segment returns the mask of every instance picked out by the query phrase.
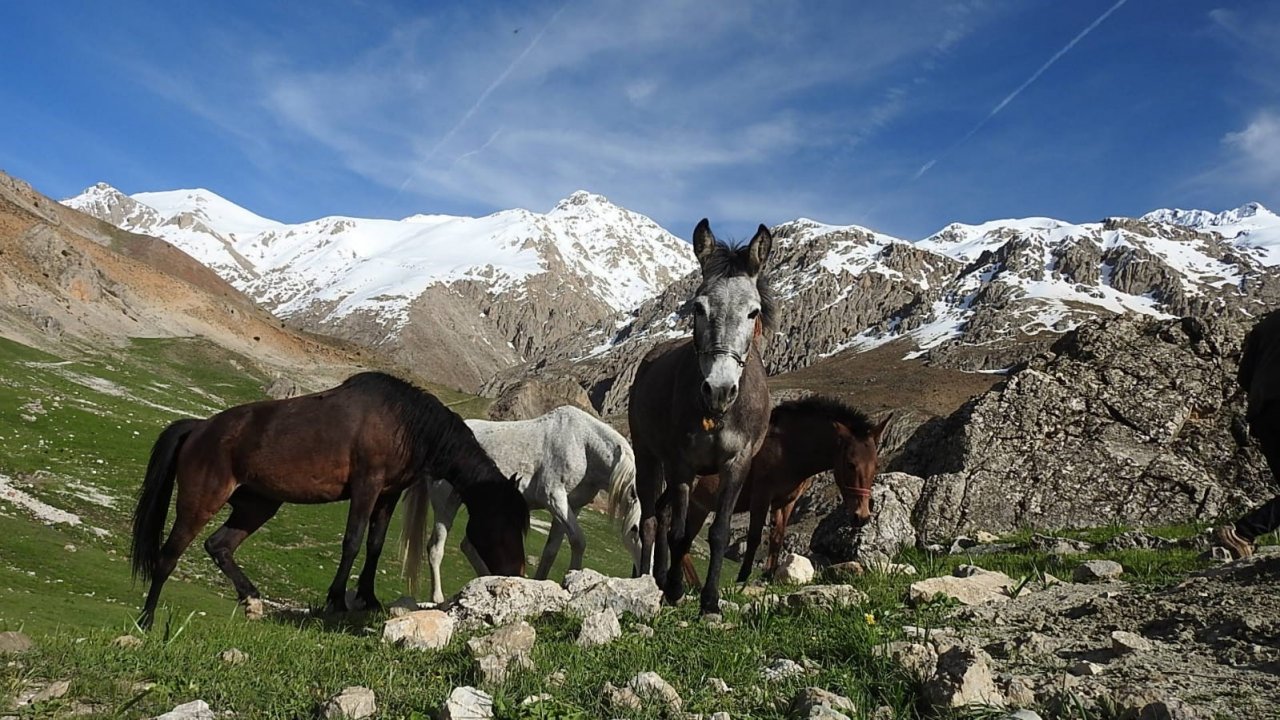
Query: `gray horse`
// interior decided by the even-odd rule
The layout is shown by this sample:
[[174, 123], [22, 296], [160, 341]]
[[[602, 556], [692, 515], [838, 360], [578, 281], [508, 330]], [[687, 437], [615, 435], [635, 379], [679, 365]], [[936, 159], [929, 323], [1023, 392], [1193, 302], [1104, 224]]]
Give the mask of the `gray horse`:
[[662, 586], [668, 603], [676, 604], [684, 592], [680, 561], [688, 552], [694, 537], [685, 530], [691, 484], [697, 475], [719, 475], [721, 483], [709, 536], [711, 555], [706, 581], [701, 592], [700, 608], [703, 613], [719, 612], [718, 583], [733, 510], [753, 459], [768, 432], [771, 403], [760, 353], [760, 337], [772, 328], [773, 298], [763, 269], [773, 243], [769, 230], [762, 224], [749, 244], [735, 249], [717, 241], [704, 218], [693, 231], [693, 249], [701, 266], [702, 282], [690, 302], [694, 317], [694, 336], [655, 347], [640, 363], [630, 392], [629, 420], [636, 461], [641, 508], [641, 572], [651, 572]]

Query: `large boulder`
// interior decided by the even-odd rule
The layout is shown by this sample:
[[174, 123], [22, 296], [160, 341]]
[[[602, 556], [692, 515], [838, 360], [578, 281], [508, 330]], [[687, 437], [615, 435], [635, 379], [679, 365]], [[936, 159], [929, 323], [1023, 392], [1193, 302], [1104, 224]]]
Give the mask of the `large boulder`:
[[855, 526], [849, 515], [838, 508], [826, 515], [813, 532], [810, 542], [811, 550], [834, 564], [854, 560], [887, 561], [903, 550], [916, 545], [916, 531], [912, 523], [912, 513], [920, 497], [925, 482], [921, 478], [901, 472], [891, 472], [878, 475], [875, 480], [872, 497], [875, 510], [870, 521], [860, 527]]
[[1145, 525], [1208, 519], [1242, 508], [1250, 498], [1265, 496], [1270, 475], [1257, 451], [1242, 443], [1241, 420], [1243, 399], [1237, 395], [1234, 374], [1243, 329], [1229, 322], [1123, 316], [1086, 322], [1009, 377], [1005, 385], [976, 398], [945, 420], [920, 428], [897, 460], [894, 467], [926, 478], [911, 517], [922, 542], [935, 542], [977, 529], [1000, 532], [1026, 527], [1053, 529], [1111, 523]]
[[593, 615], [607, 609], [619, 616], [629, 612], [638, 619], [647, 619], [656, 615], [661, 608], [662, 594], [651, 575], [645, 575], [635, 578], [609, 577], [589, 568], [567, 572], [563, 585], [570, 597], [566, 608], [570, 614], [583, 618]]

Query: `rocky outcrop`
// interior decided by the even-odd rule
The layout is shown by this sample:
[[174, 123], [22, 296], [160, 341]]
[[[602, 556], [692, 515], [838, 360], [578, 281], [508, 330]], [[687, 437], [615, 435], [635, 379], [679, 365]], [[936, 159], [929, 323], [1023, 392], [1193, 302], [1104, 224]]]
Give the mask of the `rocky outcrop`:
[[1257, 452], [1241, 442], [1241, 400], [1236, 393], [1234, 374], [1242, 328], [1229, 322], [1118, 317], [1086, 323], [1012, 375], [1004, 386], [979, 397], [946, 420], [922, 427], [899, 455], [895, 468], [926, 478], [911, 515], [920, 541], [931, 542], [971, 530], [1006, 531], [1022, 527], [1050, 529], [1113, 523], [1147, 525], [1216, 517], [1258, 498], [1268, 485], [1268, 473]]
[[536, 418], [558, 407], [569, 405], [595, 415], [588, 393], [576, 382], [569, 378], [546, 378], [542, 379], [529, 379], [507, 387], [490, 405], [488, 413], [490, 419], [499, 421], [522, 420]]

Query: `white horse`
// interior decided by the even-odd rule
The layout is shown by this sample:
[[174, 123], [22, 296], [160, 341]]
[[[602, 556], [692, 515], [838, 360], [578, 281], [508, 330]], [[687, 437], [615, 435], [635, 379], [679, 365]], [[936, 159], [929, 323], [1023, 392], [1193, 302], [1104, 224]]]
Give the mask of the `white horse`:
[[[635, 462], [632, 449], [624, 437], [606, 423], [575, 407], [562, 406], [529, 421], [500, 421], [466, 420], [481, 445], [505, 474], [516, 474], [520, 479], [519, 487], [531, 509], [547, 509], [553, 518], [535, 577], [545, 580], [566, 534], [572, 551], [570, 569], [580, 569], [587, 540], [576, 519], [579, 510], [603, 490], [607, 492], [609, 514], [616, 519], [621, 537], [637, 568], [640, 561], [639, 519], [641, 510], [635, 488]], [[419, 482], [406, 491], [403, 537], [404, 572], [413, 593], [417, 590], [428, 499], [434, 512], [434, 527], [427, 553], [432, 575], [432, 601], [442, 603], [441, 566], [447, 535], [462, 500], [445, 478], [434, 478], [432, 482]], [[488, 569], [464, 537], [461, 548], [479, 575], [488, 574]]]

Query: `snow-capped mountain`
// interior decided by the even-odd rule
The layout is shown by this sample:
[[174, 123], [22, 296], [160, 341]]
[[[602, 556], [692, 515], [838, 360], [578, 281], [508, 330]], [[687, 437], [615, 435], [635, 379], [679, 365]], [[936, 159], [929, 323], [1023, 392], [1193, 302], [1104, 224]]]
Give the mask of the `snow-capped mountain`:
[[605, 317], [637, 306], [697, 266], [687, 245], [645, 217], [613, 205], [599, 195], [576, 191], [544, 215], [517, 208], [478, 218], [423, 214], [392, 220], [332, 216], [297, 224], [284, 224], [261, 217], [209, 191], [196, 189], [126, 195], [101, 182], [64, 203], [128, 230], [162, 237], [208, 266], [280, 316], [295, 319], [308, 328], [390, 348], [408, 362], [416, 359], [412, 350], [401, 354], [399, 345], [429, 341], [410, 328], [416, 314], [433, 314], [426, 322], [438, 322], [442, 304], [471, 304], [468, 320], [473, 337], [492, 357], [476, 366], [462, 386], [478, 384], [487, 368], [518, 362], [551, 342]]
[[[969, 370], [993, 370], [1011, 366], [1085, 320], [1102, 315], [1133, 313], [1155, 316], [1249, 316], [1280, 304], [1280, 259], [1277, 255], [1277, 217], [1257, 204], [1220, 214], [1158, 211], [1142, 219], [1114, 218], [1079, 225], [1045, 217], [1001, 220], [974, 225], [952, 224], [922, 240], [911, 242], [855, 225], [834, 226], [803, 218], [777, 226], [769, 266], [779, 298], [779, 324], [765, 355], [771, 373], [797, 369], [839, 352], [868, 350], [897, 340], [909, 341], [902, 354]], [[696, 284], [696, 272], [638, 309], [622, 326], [603, 325], [552, 349], [551, 372], [582, 373], [586, 385], [600, 385], [605, 410], [621, 408], [628, 369], [652, 343], [688, 332], [681, 308]]]

